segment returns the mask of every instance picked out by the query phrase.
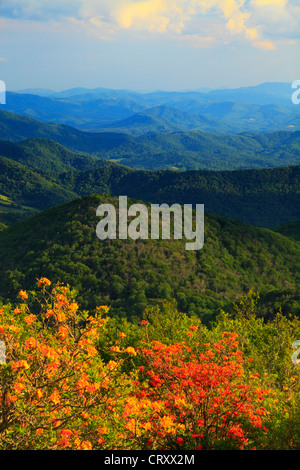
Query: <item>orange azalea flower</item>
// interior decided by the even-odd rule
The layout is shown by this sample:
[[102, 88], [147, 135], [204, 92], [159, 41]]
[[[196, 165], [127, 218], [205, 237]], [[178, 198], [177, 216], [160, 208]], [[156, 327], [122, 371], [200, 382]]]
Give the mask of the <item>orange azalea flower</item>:
[[16, 396], [11, 394], [12, 393], [9, 393], [6, 395], [5, 402], [8, 404], [14, 403], [15, 402], [17, 397]]
[[24, 319], [27, 325], [29, 326], [34, 323], [35, 323], [36, 319], [36, 316], [31, 314], [31, 315], [26, 316]]
[[114, 369], [118, 366], [117, 362], [116, 362], [112, 360], [108, 362], [107, 367], [109, 370], [113, 370]]
[[60, 337], [63, 339], [67, 337], [68, 337], [68, 331], [66, 327], [62, 326], [60, 326], [59, 329]]
[[35, 348], [37, 345], [37, 340], [36, 342], [35, 338], [31, 337], [32, 338], [27, 339], [25, 343], [25, 347], [29, 349]]
[[92, 450], [92, 445], [90, 441], [84, 441], [81, 446], [81, 449], [84, 450]]
[[108, 306], [100, 306], [95, 308], [97, 309], [95, 310], [99, 311], [104, 310], [104, 311], [108, 310]]
[[17, 370], [15, 369], [21, 368], [19, 369], [24, 368], [25, 370], [29, 369], [29, 367], [28, 363], [24, 360], [20, 360], [15, 363], [12, 363], [11, 365], [12, 369]]
[[122, 338], [125, 338], [126, 336], [126, 334], [122, 332], [119, 332], [119, 336]]
[[19, 293], [19, 296], [23, 299], [28, 299], [28, 295], [26, 291], [25, 290], [21, 290]]
[[49, 400], [53, 402], [54, 404], [58, 404], [60, 401], [60, 395], [58, 391], [54, 391], [49, 397]]
[[39, 279], [38, 282], [38, 286], [45, 285], [51, 285], [51, 281], [48, 279], [44, 277], [43, 277]]
[[92, 357], [96, 355], [97, 353], [97, 349], [93, 346], [88, 346], [86, 349], [88, 356]]
[[66, 428], [65, 428], [61, 430], [60, 433], [61, 435], [65, 437], [69, 437], [73, 434], [72, 431]]
[[71, 303], [69, 307], [70, 311], [72, 312], [76, 312], [79, 308], [78, 304], [74, 302], [75, 303]]
[[22, 312], [22, 310], [18, 307], [17, 307], [14, 309], [14, 313], [17, 314], [23, 313]]
[[56, 315], [59, 322], [65, 322], [67, 320], [66, 315], [62, 312], [57, 312]]
[[71, 446], [71, 444], [68, 438], [63, 437], [63, 438], [58, 441], [57, 444], [62, 448], [66, 448]]
[[20, 383], [16, 383], [14, 387], [15, 392], [18, 393], [20, 392], [25, 388], [24, 384]]
[[134, 348], [132, 347], [128, 347], [125, 349], [125, 353], [126, 352], [130, 354], [135, 355], [137, 354]]

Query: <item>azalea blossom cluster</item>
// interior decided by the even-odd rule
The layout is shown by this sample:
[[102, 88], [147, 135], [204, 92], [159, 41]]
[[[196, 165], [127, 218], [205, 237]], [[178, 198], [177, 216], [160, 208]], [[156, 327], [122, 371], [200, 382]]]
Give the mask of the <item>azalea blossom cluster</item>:
[[268, 414], [264, 402], [270, 392], [260, 387], [258, 374], [246, 377], [237, 334], [225, 332], [214, 344], [197, 341], [198, 326], [190, 326], [186, 335], [187, 341], [167, 345], [157, 340], [149, 340], [147, 333], [148, 322], [144, 320], [140, 323], [141, 342], [137, 345], [125, 344], [127, 334], [120, 330], [113, 346], [107, 345], [108, 360], [103, 357], [97, 346], [108, 320], [108, 307], [100, 305], [95, 313], [81, 312], [70, 287], [59, 284], [53, 286], [48, 278], [40, 278], [35, 293], [19, 292], [20, 301], [14, 309], [11, 305], [0, 307], [0, 339], [5, 343], [7, 359], [5, 364], [0, 365], [0, 448], [8, 450], [25, 449], [123, 450], [164, 449], [190, 449], [199, 450], [223, 448], [254, 449], [253, 436], [265, 432], [264, 421]]

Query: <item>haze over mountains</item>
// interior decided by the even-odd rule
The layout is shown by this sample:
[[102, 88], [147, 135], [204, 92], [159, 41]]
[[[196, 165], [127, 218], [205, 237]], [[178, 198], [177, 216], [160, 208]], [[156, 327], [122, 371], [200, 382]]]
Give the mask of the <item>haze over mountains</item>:
[[0, 108], [43, 121], [70, 125], [80, 129], [98, 131], [102, 129], [119, 130], [131, 134], [142, 134], [152, 132], [165, 132], [195, 130], [238, 133], [243, 132], [268, 132], [278, 130], [300, 129], [299, 111], [296, 106], [292, 105], [291, 98], [292, 93], [291, 84], [285, 83], [266, 83], [256, 86], [236, 89], [214, 90], [205, 92], [198, 91], [170, 92], [158, 91], [146, 93], [141, 93], [125, 90], [112, 90], [100, 88], [92, 90], [80, 88], [56, 92], [50, 90], [28, 89], [18, 93], [14, 92], [7, 92], [7, 104]]

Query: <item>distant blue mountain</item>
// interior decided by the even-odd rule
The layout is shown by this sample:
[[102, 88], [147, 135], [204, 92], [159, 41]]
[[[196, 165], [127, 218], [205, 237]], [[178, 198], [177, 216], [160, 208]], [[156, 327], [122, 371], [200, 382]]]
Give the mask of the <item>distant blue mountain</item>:
[[152, 132], [168, 132], [192, 130], [201, 130], [211, 132], [227, 132], [231, 133], [250, 132], [269, 132], [281, 130], [300, 130], [300, 108], [291, 103], [292, 90], [290, 83], [265, 83], [256, 86], [222, 90], [173, 92], [159, 91], [144, 93], [126, 90], [116, 90], [103, 88], [89, 89], [81, 87], [58, 92], [40, 89], [29, 89], [22, 92], [7, 92], [6, 105], [0, 105], [0, 109], [37, 119], [49, 123], [66, 124], [84, 130], [98, 131], [105, 129], [136, 135]]

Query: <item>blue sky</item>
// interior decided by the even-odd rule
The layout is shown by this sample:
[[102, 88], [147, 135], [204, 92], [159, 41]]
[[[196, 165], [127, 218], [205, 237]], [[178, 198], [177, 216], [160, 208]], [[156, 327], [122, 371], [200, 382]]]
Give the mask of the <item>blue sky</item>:
[[6, 81], [7, 89], [14, 90], [36, 87], [58, 90], [80, 86], [91, 88], [100, 87], [137, 90], [178, 90], [248, 86], [268, 81], [291, 82], [300, 78], [300, 46], [299, 42], [300, 22], [300, 0], [51, 0], [0, 0], [0, 79]]

